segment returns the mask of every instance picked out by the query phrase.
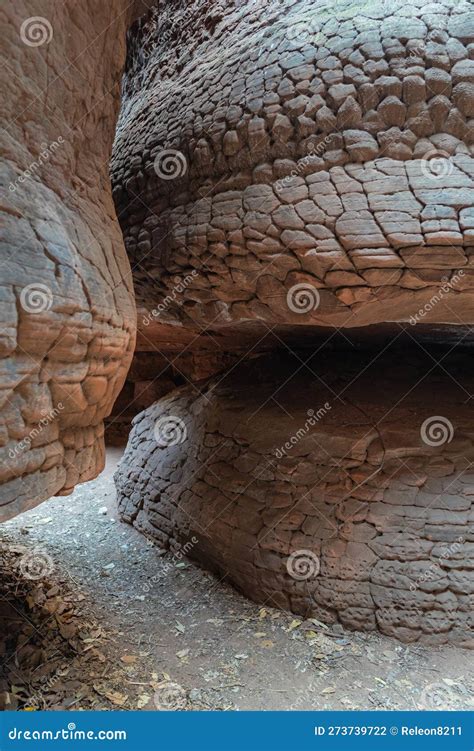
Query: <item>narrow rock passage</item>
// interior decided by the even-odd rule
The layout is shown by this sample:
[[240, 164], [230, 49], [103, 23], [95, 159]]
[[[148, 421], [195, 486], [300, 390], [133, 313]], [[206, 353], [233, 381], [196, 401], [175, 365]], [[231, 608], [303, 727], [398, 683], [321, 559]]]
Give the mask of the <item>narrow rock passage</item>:
[[78, 487], [71, 498], [51, 500], [2, 526], [0, 559], [2, 569], [0, 595], [0, 693], [4, 705], [58, 708], [191, 709], [387, 709], [441, 708], [466, 709], [474, 707], [474, 673], [463, 649], [451, 647], [439, 649], [405, 646], [378, 634], [362, 634], [299, 619], [288, 613], [250, 603], [229, 586], [182, 557], [163, 556], [138, 532], [117, 520], [112, 474], [122, 450], [109, 450], [107, 468], [97, 480]]

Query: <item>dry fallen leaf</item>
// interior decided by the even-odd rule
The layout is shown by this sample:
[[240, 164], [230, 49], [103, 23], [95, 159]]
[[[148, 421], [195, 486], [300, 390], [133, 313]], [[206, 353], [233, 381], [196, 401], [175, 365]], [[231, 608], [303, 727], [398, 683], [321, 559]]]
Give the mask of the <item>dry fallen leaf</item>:
[[129, 655], [125, 654], [119, 659], [125, 664], [134, 664], [137, 660], [137, 656], [133, 655]]
[[101, 696], [106, 697], [110, 701], [117, 706], [123, 706], [126, 702], [128, 698], [128, 695], [122, 694], [120, 692], [108, 689], [102, 685], [94, 684], [93, 687], [94, 691]]
[[315, 618], [310, 618], [309, 621], [319, 628], [326, 630], [329, 628], [327, 624], [325, 624], [317, 619]]
[[60, 633], [63, 638], [69, 640], [75, 636], [76, 632], [76, 627], [74, 624], [70, 624], [59, 622], [58, 624]]
[[302, 621], [294, 618], [288, 627], [287, 632], [291, 632], [292, 631], [301, 625]]
[[127, 702], [128, 696], [124, 694], [117, 692], [104, 692], [104, 694], [111, 702], [117, 706], [122, 706]]
[[141, 709], [146, 706], [149, 702], [151, 697], [147, 694], [141, 694], [138, 698], [137, 702], [136, 703], [136, 707], [137, 709]]

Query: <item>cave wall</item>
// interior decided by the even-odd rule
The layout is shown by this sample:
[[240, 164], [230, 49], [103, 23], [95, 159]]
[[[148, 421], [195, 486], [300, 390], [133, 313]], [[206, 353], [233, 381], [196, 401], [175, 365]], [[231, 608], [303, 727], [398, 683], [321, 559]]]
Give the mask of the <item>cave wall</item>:
[[283, 354], [263, 357], [208, 381], [198, 393], [188, 385], [174, 391], [136, 417], [124, 458], [115, 476], [121, 516], [168, 551], [181, 549], [258, 602], [355, 629], [378, 630], [406, 642], [472, 646], [474, 543], [474, 429], [471, 409], [466, 409], [466, 397], [474, 385], [463, 353], [451, 359], [448, 372], [434, 364], [445, 352], [411, 347], [407, 341], [375, 359], [368, 349], [354, 350], [349, 361], [345, 352], [306, 353], [303, 359]]
[[[353, 327], [418, 320], [422, 310], [422, 323], [466, 325], [473, 321], [473, 68], [474, 20], [470, 3], [445, 0], [431, 7], [415, 1], [387, 5], [377, 0], [357, 8], [336, 2], [225, 3], [195, 1], [160, 4], [130, 30], [124, 96], [111, 166], [114, 194], [134, 275], [141, 333], [153, 342], [158, 326], [170, 322], [197, 332], [253, 324], [256, 332], [284, 325]], [[429, 305], [444, 283], [452, 293]]]
[[135, 347], [136, 315], [132, 277], [112, 198], [108, 166], [120, 101], [120, 87], [126, 52], [126, 29], [147, 7], [141, 2], [102, 3], [95, 0], [61, 4], [49, 10], [35, 0], [7, 4], [3, 9], [5, 62], [2, 68], [3, 99], [2, 122], [2, 255], [0, 291], [1, 332], [0, 337], [0, 522], [52, 496], [71, 492], [76, 483], [94, 478], [104, 466], [104, 421], [122, 387]]
[[[113, 191], [135, 280], [139, 352], [158, 352], [171, 362], [179, 386], [135, 417], [125, 456], [116, 478], [122, 517], [167, 549], [183, 549], [256, 600], [355, 628], [380, 630], [408, 642], [472, 644], [472, 416], [469, 379], [474, 305], [474, 182], [473, 177], [474, 17], [470, 3], [447, 0], [429, 5], [419, 0], [349, 4], [338, 2], [178, 2], [160, 3], [130, 29], [123, 97], [111, 166]], [[200, 353], [202, 381], [186, 369], [185, 358]], [[143, 404], [153, 384], [139, 395]], [[282, 353], [295, 359], [282, 364]]]

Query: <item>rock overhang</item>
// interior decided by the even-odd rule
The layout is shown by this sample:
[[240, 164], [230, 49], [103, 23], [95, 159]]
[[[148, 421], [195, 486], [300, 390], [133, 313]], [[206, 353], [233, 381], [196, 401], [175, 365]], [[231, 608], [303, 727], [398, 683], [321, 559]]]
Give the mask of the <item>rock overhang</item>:
[[390, 321], [469, 325], [473, 318], [473, 112], [472, 14], [468, 5], [446, 2], [430, 13], [418, 2], [397, 6], [389, 16], [386, 5], [376, 1], [345, 11], [336, 4], [272, 4], [268, 9], [230, 4], [223, 20], [213, 4], [197, 1], [169, 12], [162, 6], [140, 21], [130, 35], [128, 67], [124, 81], [124, 108], [118, 127], [112, 166], [114, 193], [135, 275], [137, 298], [146, 311], [142, 321], [174, 319], [186, 327], [214, 329], [251, 321], [268, 325], [357, 327]]

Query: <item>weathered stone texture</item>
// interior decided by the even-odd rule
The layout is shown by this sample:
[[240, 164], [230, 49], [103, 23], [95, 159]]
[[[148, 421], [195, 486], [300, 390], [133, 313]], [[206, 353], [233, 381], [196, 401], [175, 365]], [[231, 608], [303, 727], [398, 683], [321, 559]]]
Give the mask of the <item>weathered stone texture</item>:
[[[119, 102], [120, 80], [125, 57], [125, 31], [132, 19], [133, 3], [63, 3], [48, 10], [43, 4], [30, 0], [5, 6], [4, 40], [6, 57], [2, 72], [3, 96], [2, 162], [2, 228], [0, 367], [0, 522], [56, 494], [70, 492], [75, 484], [95, 477], [104, 465], [103, 422], [120, 390], [133, 354], [136, 322], [131, 274], [111, 196], [108, 165]], [[35, 33], [27, 28], [36, 16], [41, 16]]]
[[[474, 235], [462, 218], [474, 205], [472, 103], [474, 99], [473, 65], [474, 19], [471, 3], [448, 0], [427, 6], [423, 1], [356, 4], [333, 2], [216, 3], [194, 2], [161, 3], [132, 28], [123, 102], [112, 162], [114, 193], [134, 274], [139, 305], [149, 310], [170, 296], [172, 300], [162, 317], [195, 328], [203, 325], [215, 330], [230, 323], [357, 326], [408, 319], [430, 301], [442, 281], [464, 271], [462, 284], [454, 283], [452, 295], [431, 309], [422, 323], [470, 324], [474, 319], [473, 265]], [[301, 315], [288, 308], [287, 291], [301, 282], [323, 291], [319, 306]], [[156, 165], [168, 148], [181, 154], [170, 169], [177, 179], [165, 179]], [[193, 271], [195, 276], [178, 296], [176, 286]]]
[[[407, 642], [472, 644], [473, 568], [474, 430], [466, 399], [474, 384], [464, 359], [452, 358], [448, 371], [433, 364], [443, 353], [410, 349], [406, 345], [374, 358], [370, 351], [352, 352], [350, 359], [341, 353], [286, 358], [275, 356], [239, 367], [196, 388], [186, 386], [171, 393], [136, 417], [126, 452], [116, 476], [121, 516], [167, 549], [186, 544], [187, 553], [225, 576], [247, 595], [260, 602], [359, 629], [376, 629]], [[289, 557], [298, 551], [308, 551], [319, 559], [320, 573], [298, 581], [288, 573]], [[453, 431], [439, 444], [439, 434], [428, 432], [432, 445], [422, 438], [424, 421], [439, 422], [439, 416], [450, 422]], [[166, 432], [172, 422], [177, 429]]]

